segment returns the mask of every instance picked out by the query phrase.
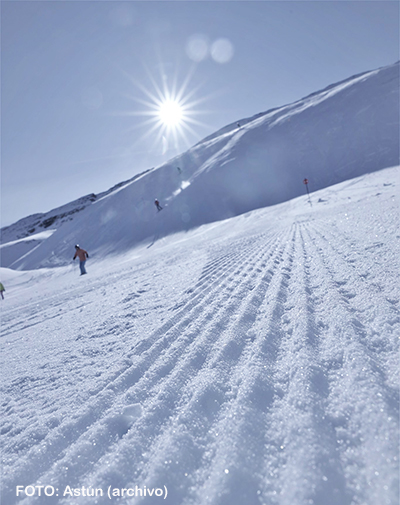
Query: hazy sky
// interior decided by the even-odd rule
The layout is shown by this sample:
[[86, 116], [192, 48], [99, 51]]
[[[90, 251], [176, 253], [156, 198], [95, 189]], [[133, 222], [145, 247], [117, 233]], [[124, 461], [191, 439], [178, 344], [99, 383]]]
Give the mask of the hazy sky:
[[[1, 160], [2, 226], [7, 225], [30, 214], [47, 211], [89, 193], [98, 193], [144, 170], [161, 164], [225, 125], [266, 110], [292, 102], [324, 87], [358, 73], [394, 63], [399, 59], [399, 3], [395, 1], [160, 1], [131, 2], [107, 1], [1, 1], [2, 81], [2, 145]], [[161, 125], [157, 110], [168, 98], [178, 100], [181, 105], [182, 118], [176, 127]]]

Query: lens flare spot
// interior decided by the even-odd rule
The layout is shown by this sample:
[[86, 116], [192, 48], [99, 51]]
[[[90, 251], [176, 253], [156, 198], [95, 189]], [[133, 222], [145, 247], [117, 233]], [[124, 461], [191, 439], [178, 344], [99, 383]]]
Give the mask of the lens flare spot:
[[229, 62], [232, 58], [234, 53], [234, 49], [232, 43], [227, 39], [222, 38], [217, 40], [212, 44], [211, 51], [211, 55], [214, 60], [218, 63], [223, 64]]
[[198, 63], [206, 59], [208, 55], [209, 51], [209, 43], [207, 37], [203, 35], [193, 35], [188, 41], [186, 45], [186, 52], [190, 59]]

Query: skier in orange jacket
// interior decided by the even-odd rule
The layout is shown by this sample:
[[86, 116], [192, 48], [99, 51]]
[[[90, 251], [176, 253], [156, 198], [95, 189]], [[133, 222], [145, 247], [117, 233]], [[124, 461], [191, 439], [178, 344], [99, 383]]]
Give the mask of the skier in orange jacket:
[[87, 273], [85, 267], [86, 259], [89, 258], [89, 254], [83, 249], [78, 245], [75, 245], [76, 252], [73, 258], [73, 260], [75, 260], [77, 256], [78, 257], [80, 261], [80, 267], [81, 275], [83, 275]]

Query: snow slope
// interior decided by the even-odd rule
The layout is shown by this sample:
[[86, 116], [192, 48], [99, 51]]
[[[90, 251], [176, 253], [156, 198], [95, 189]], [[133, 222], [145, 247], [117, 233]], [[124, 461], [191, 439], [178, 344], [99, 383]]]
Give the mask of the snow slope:
[[41, 242], [45, 240], [50, 237], [52, 233], [56, 232], [56, 229], [49, 229], [20, 239], [0, 244], [0, 249], [1, 265], [6, 266], [11, 266], [14, 262], [16, 258], [22, 258], [29, 253], [35, 248], [39, 246]]
[[[115, 256], [89, 259], [87, 276], [79, 277], [77, 265], [23, 272], [0, 269], [7, 289], [2, 305], [1, 370], [2, 503], [74, 505], [97, 503], [189, 505], [398, 505], [399, 495], [399, 267], [399, 203], [400, 167], [369, 174], [313, 193], [311, 206], [305, 197], [166, 237]], [[16, 496], [16, 486], [45, 485], [50, 496]], [[107, 497], [108, 490], [119, 495], [124, 488], [142, 496]], [[95, 490], [98, 497], [82, 496]]]
[[97, 195], [93, 193], [80, 198], [67, 204], [52, 210], [46, 213], [35, 214], [22, 219], [11, 225], [1, 229], [0, 262], [3, 267], [10, 267], [17, 260], [23, 257], [37, 246], [65, 223], [73, 221], [76, 214], [83, 211], [96, 200], [104, 197], [138, 178], [144, 174], [139, 174], [127, 181], [123, 181], [106, 191]]
[[[292, 104], [240, 121], [240, 128], [235, 124], [229, 125], [169, 162], [136, 178], [128, 184], [110, 191], [91, 202], [82, 210], [60, 223], [53, 235], [23, 256], [16, 249], [12, 263], [6, 262], [1, 265], [21, 269], [65, 265], [70, 262], [74, 244], [78, 243], [97, 256], [121, 253], [143, 242], [155, 241], [166, 235], [237, 215], [259, 208], [288, 200], [304, 193], [303, 178], [307, 177], [312, 191], [399, 163], [399, 63], [350, 78]], [[3, 237], [3, 241], [15, 240], [14, 231], [21, 228], [11, 226]], [[159, 199], [165, 210], [158, 214], [154, 205], [154, 198]]]

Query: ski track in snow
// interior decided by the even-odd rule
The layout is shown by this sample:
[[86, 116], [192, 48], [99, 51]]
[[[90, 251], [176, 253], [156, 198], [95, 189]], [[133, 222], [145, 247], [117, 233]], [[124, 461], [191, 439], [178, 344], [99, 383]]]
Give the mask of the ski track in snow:
[[[64, 398], [69, 405], [52, 425], [31, 428], [32, 419], [20, 422], [20, 430], [32, 435], [13, 434], [12, 408], [24, 418], [24, 406], [10, 400], [15, 393], [26, 406], [26, 418], [33, 415], [28, 411], [32, 398], [24, 399], [20, 389], [26, 387], [25, 395], [40, 393], [45, 408], [55, 395], [45, 390], [51, 386], [51, 379], [36, 387], [34, 373], [4, 387], [2, 434], [12, 433], [21, 444], [9, 442], [3, 478], [3, 504], [16, 504], [15, 487], [23, 484], [52, 485], [62, 491], [66, 486], [102, 488], [168, 487], [167, 504], [270, 505], [395, 505], [398, 495], [398, 379], [393, 372], [398, 368], [399, 292], [393, 291], [381, 276], [376, 251], [381, 259], [390, 256], [390, 246], [378, 240], [363, 242], [363, 213], [361, 209], [353, 224], [361, 230], [352, 236], [345, 222], [332, 220], [328, 213], [313, 213], [280, 223], [263, 222], [263, 232], [242, 232], [239, 237], [207, 243], [206, 252], [198, 252], [195, 276], [182, 272], [182, 291], [167, 292], [167, 279], [177, 279], [177, 261], [194, 268], [185, 255], [145, 262], [133, 275], [131, 269], [115, 275], [117, 284], [126, 286], [118, 296], [118, 306], [105, 303], [103, 319], [99, 316], [97, 329], [70, 330], [75, 343], [89, 339], [106, 342], [84, 348], [93, 358], [95, 368], [105, 364], [113, 349], [118, 358], [93, 382], [95, 374], [86, 376], [90, 386], [72, 408], [73, 398]], [[33, 301], [17, 308], [25, 315], [18, 320], [12, 310], [3, 320], [3, 338], [14, 345], [36, 327], [55, 329], [54, 323], [64, 311], [71, 320], [97, 303], [93, 292], [101, 292], [101, 281], [96, 279], [87, 287], [86, 300], [79, 301], [76, 287], [48, 298], [46, 307], [38, 311]], [[55, 497], [20, 499], [22, 505], [109, 503], [109, 498]], [[159, 503], [160, 498], [152, 497], [115, 499], [117, 503], [142, 504]], [[81, 374], [90, 357], [86, 354], [76, 373]], [[149, 272], [157, 272], [158, 281], [149, 282]], [[150, 315], [155, 306], [159, 312], [156, 320]], [[161, 287], [158, 297], [154, 294], [154, 284]], [[72, 362], [77, 350], [64, 363]]]

